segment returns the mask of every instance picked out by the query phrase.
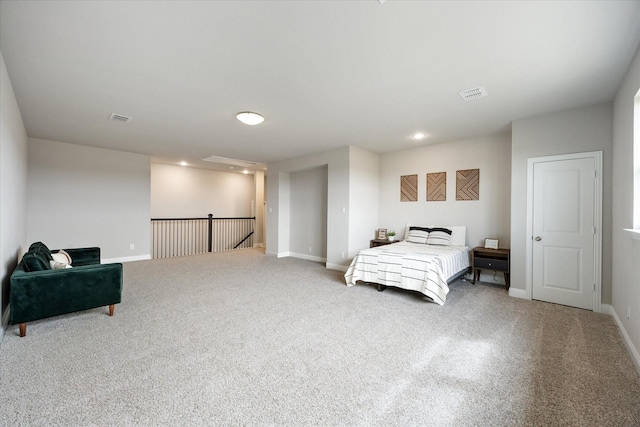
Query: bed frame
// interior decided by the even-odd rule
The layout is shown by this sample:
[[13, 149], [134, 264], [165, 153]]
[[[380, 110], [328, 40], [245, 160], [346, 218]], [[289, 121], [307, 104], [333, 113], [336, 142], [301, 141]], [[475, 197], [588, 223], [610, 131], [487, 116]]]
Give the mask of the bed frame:
[[[460, 278], [464, 281], [468, 280], [464, 276], [467, 274], [471, 274], [473, 269], [470, 265], [468, 268], [464, 269], [450, 277], [451, 278], [447, 279], [447, 284], [451, 284], [456, 281]], [[387, 289], [387, 285], [378, 284], [373, 282], [369, 282], [369, 283], [376, 285], [379, 292], [381, 292]], [[401, 289], [403, 288], [399, 288], [397, 289]]]

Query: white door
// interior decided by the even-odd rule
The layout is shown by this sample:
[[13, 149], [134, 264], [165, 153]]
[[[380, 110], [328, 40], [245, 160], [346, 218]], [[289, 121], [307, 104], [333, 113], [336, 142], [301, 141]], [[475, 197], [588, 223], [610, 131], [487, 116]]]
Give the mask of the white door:
[[596, 222], [598, 210], [596, 203], [599, 199], [596, 186], [596, 159], [592, 157], [585, 157], [546, 161], [540, 159], [533, 163], [532, 249], [531, 273], [532, 277], [532, 298], [539, 300], [587, 309], [594, 310], [594, 292], [596, 292], [596, 266], [597, 255], [596, 246]]

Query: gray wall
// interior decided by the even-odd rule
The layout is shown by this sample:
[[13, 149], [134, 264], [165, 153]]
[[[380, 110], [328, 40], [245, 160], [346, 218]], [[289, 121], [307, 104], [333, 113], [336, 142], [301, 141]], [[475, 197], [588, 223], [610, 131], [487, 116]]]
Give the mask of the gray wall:
[[380, 197], [380, 155], [357, 147], [350, 147], [349, 185], [350, 189], [349, 198], [349, 251], [346, 255], [349, 261], [362, 249], [368, 248], [370, 239], [375, 237], [375, 231], [379, 226], [379, 213], [378, 209]]
[[[61, 248], [95, 246], [100, 246], [103, 261], [144, 259], [150, 257], [150, 160], [149, 156], [31, 138], [28, 141], [27, 236], [28, 241], [42, 241], [51, 248]], [[132, 243], [135, 249], [130, 249]]]
[[[351, 194], [360, 190], [361, 181], [351, 182], [351, 161], [353, 156], [355, 163], [367, 163], [374, 171], [377, 164], [375, 153], [365, 155], [363, 150], [344, 147], [339, 149], [313, 155], [268, 164], [267, 198], [267, 254], [277, 256], [289, 256], [291, 251], [291, 175], [297, 172], [326, 165], [327, 173], [327, 268], [344, 270], [348, 267], [351, 255], [357, 252], [350, 244], [352, 233], [358, 234], [367, 233], [377, 222], [377, 207], [368, 210], [358, 209], [352, 212]], [[364, 191], [373, 193], [377, 192], [377, 180], [369, 183]], [[353, 216], [358, 213], [358, 217]]]
[[[634, 174], [636, 178], [636, 185], [640, 186], [640, 108], [638, 105], [634, 124], [634, 97], [640, 89], [640, 51], [638, 51], [619, 89], [613, 105], [613, 163], [615, 167], [613, 171], [612, 254], [612, 303], [614, 315], [622, 329], [635, 361], [640, 371], [640, 241], [631, 238], [631, 234], [622, 230], [626, 228], [640, 227], [639, 223], [634, 224]], [[630, 319], [626, 318], [630, 309], [631, 314]], [[637, 160], [634, 168], [634, 155]], [[636, 198], [640, 197], [636, 189]], [[640, 212], [635, 212], [637, 219]]]
[[8, 312], [9, 278], [22, 254], [26, 249], [26, 219], [27, 153], [27, 136], [3, 57], [0, 51], [0, 237], [0, 279], [1, 283], [0, 304], [1, 319], [0, 336], [1, 342], [8, 319], [6, 316]]
[[292, 256], [326, 262], [327, 250], [327, 194], [328, 172], [327, 165], [307, 170], [291, 173], [290, 178], [290, 252]]
[[254, 171], [254, 187], [255, 191], [254, 206], [254, 215], [256, 216], [254, 246], [264, 247], [265, 243], [264, 232], [266, 219], [265, 216], [266, 188], [266, 179], [264, 171]]
[[[466, 244], [471, 247], [484, 244], [485, 237], [492, 237], [500, 239], [500, 246], [508, 249], [510, 242], [510, 183], [511, 139], [509, 133], [468, 140], [428, 146], [381, 155], [380, 192], [380, 227], [395, 231], [402, 239], [406, 224], [451, 226], [462, 225], [467, 226]], [[479, 201], [456, 201], [456, 170], [480, 169], [480, 180]], [[426, 201], [426, 173], [447, 172], [447, 201]], [[400, 202], [400, 176], [418, 174], [418, 202]]]
[[206, 217], [210, 212], [216, 217], [246, 217], [251, 216], [251, 206], [254, 199], [254, 175], [249, 175], [153, 163], [151, 163], [151, 216], [155, 218]]
[[607, 103], [590, 107], [546, 114], [513, 122], [512, 129], [511, 188], [511, 281], [512, 289], [526, 290], [526, 255], [527, 175], [527, 158], [584, 152], [603, 151], [603, 177], [602, 284], [602, 304], [611, 304], [611, 220], [612, 198], [612, 103]]

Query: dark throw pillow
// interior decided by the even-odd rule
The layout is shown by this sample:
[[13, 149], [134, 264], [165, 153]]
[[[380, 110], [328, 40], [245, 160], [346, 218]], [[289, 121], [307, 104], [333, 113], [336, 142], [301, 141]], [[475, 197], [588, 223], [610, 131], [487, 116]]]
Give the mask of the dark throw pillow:
[[23, 256], [23, 262], [24, 270], [28, 272], [48, 270], [52, 269], [51, 268], [49, 262], [43, 259], [43, 257], [31, 252], [29, 252]]

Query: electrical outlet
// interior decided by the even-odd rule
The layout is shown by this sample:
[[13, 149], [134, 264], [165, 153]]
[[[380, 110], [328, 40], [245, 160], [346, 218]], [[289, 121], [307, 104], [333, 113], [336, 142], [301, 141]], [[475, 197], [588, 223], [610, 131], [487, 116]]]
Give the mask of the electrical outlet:
[[627, 320], [630, 321], [631, 311], [630, 306], [628, 306]]
[[343, 250], [341, 253], [341, 258], [344, 259], [345, 259], [345, 253]]
[[310, 253], [311, 251], [312, 253], [312, 248], [310, 245], [308, 249]]
[[133, 243], [131, 244], [130, 245], [130, 250], [134, 250], [134, 246], [135, 247]]

